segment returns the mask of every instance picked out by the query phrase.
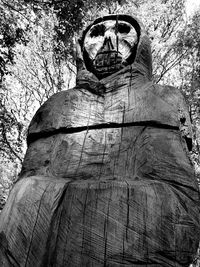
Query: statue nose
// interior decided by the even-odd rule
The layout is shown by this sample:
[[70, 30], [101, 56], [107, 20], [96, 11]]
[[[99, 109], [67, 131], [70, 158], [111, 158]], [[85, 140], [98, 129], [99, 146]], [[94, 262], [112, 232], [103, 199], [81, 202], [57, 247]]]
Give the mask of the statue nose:
[[112, 40], [110, 36], [106, 36], [104, 40], [103, 46], [103, 50], [107, 51], [114, 50], [114, 46]]

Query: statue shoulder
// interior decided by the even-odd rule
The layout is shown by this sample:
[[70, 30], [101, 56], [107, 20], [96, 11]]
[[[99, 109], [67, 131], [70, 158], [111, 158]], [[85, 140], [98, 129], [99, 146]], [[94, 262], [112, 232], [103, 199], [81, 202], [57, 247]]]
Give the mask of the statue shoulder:
[[[41, 127], [43, 127], [51, 122], [51, 124], [53, 124], [54, 118], [54, 116], [58, 117], [57, 116], [61, 111], [63, 106], [66, 103], [67, 99], [71, 98], [76, 97], [77, 93], [75, 89], [70, 89], [68, 90], [59, 92], [53, 95], [47, 100], [42, 104], [42, 105], [37, 111], [32, 119], [32, 120], [29, 126], [29, 133], [34, 127], [34, 129], [38, 127], [35, 126], [41, 125]], [[39, 127], [38, 130], [39, 132]]]
[[152, 92], [155, 94], [165, 102], [170, 105], [173, 109], [178, 111], [180, 109], [185, 110], [185, 112], [188, 112], [188, 106], [186, 102], [186, 100], [182, 92], [177, 88], [172, 86], [167, 85], [163, 85], [155, 84], [153, 86]]
[[[40, 136], [47, 136], [50, 134], [55, 134], [59, 131], [63, 131], [70, 128], [84, 127], [88, 125], [88, 123], [94, 124], [98, 123], [96, 113], [100, 113], [102, 109], [102, 100], [101, 98], [85, 89], [79, 87], [75, 87], [75, 88], [64, 91], [59, 92], [50, 97], [37, 111], [32, 120], [29, 126], [27, 139], [28, 143], [34, 140]], [[92, 108], [90, 107], [92, 102], [97, 104]]]
[[164, 85], [154, 84], [154, 91], [156, 91], [160, 97], [164, 99], [172, 104], [178, 104], [176, 103], [182, 101], [186, 102], [184, 97], [182, 93], [178, 88], [168, 85]]

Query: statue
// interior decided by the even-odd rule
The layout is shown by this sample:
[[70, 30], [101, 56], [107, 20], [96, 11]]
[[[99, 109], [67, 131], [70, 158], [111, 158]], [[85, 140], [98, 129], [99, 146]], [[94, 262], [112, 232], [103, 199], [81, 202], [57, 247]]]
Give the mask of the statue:
[[151, 53], [149, 40], [142, 25], [137, 19], [127, 15], [110, 15], [97, 19], [84, 31], [77, 50], [77, 86], [73, 89], [60, 92], [52, 96], [36, 113], [30, 125], [27, 138], [28, 146], [21, 174], [10, 195], [8, 201], [1, 214], [0, 221], [0, 258], [1, 266], [96, 266], [160, 266], [165, 267], [174, 266], [178, 267], [189, 266], [197, 250], [199, 239], [199, 192], [192, 165], [188, 156], [191, 147], [190, 128], [190, 120], [184, 98], [178, 90], [172, 87], [153, 84], [152, 79]]

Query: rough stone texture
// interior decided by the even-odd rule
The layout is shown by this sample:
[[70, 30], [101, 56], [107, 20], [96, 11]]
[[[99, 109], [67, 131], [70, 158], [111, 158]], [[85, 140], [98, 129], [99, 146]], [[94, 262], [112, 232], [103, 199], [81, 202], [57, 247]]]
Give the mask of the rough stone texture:
[[199, 240], [199, 192], [192, 165], [188, 156], [188, 151], [190, 136], [190, 120], [184, 99], [178, 90], [172, 87], [155, 85], [150, 81], [151, 65], [151, 56], [147, 38], [141, 25], [140, 38], [134, 63], [106, 78], [99, 81], [92, 73], [87, 71], [79, 53], [79, 70], [76, 88], [61, 92], [53, 96], [38, 110], [29, 127], [28, 140], [29, 144], [23, 165], [21, 176], [12, 191], [0, 218], [0, 266], [69, 266], [73, 267], [90, 266], [101, 266], [118, 267], [122, 266], [175, 267], [189, 266], [197, 249]]

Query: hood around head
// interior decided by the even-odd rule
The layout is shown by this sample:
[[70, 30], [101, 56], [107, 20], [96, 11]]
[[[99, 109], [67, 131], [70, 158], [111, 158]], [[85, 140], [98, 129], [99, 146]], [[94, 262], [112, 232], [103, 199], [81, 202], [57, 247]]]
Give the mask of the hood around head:
[[[109, 15], [98, 18], [84, 30], [81, 37], [77, 43], [77, 53], [76, 57], [77, 63], [77, 81], [86, 79], [89, 80], [97, 81], [99, 80], [92, 72], [86, 56], [85, 57], [84, 44], [84, 39], [87, 33], [92, 26], [98, 23], [108, 20], [122, 20], [129, 23], [133, 25], [137, 33], [138, 38], [138, 42], [128, 61], [128, 66], [123, 68], [131, 67], [132, 70], [136, 70], [139, 69], [142, 74], [146, 76], [150, 81], [152, 78], [152, 56], [151, 52], [150, 41], [147, 35], [143, 25], [138, 19], [129, 15], [125, 15], [121, 14], [122, 15]], [[106, 78], [109, 79], [109, 76]], [[120, 72], [121, 70], [117, 71]]]

